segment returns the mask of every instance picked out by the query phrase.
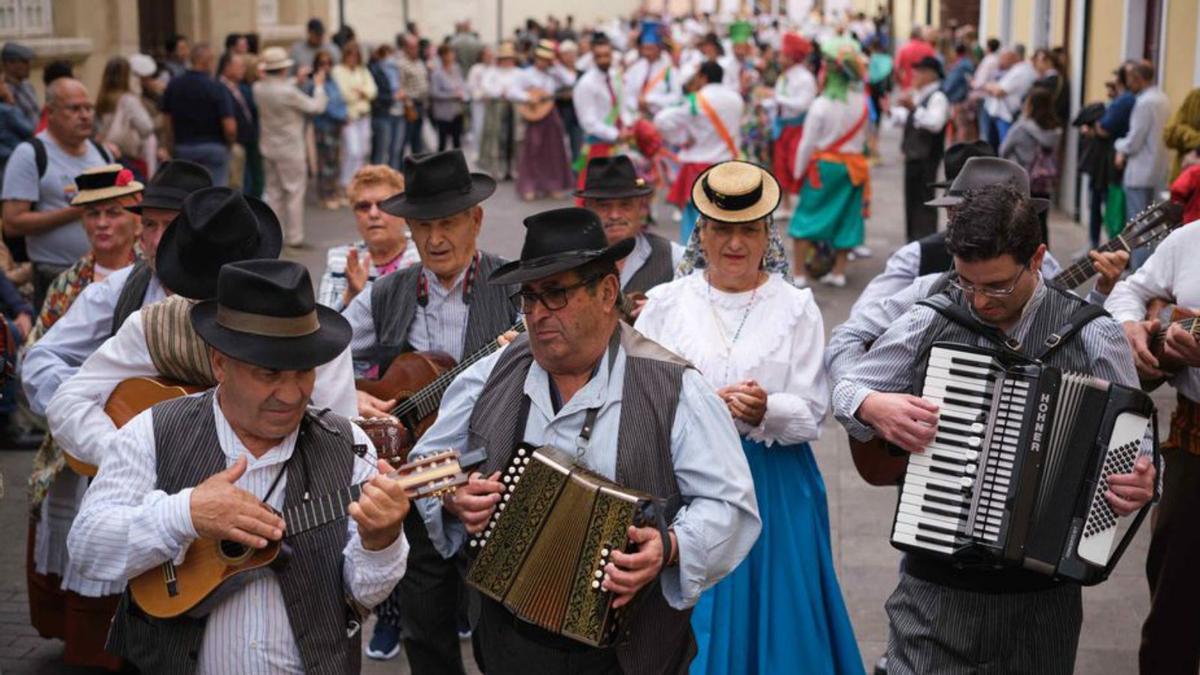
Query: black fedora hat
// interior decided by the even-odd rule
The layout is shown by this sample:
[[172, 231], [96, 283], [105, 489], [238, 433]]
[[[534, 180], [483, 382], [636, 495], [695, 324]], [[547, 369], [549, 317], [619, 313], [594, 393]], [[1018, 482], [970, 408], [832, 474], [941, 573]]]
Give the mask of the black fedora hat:
[[192, 308], [190, 318], [193, 327], [206, 344], [235, 359], [260, 367], [275, 370], [306, 370], [330, 362], [345, 350], [351, 339], [352, 331], [348, 321], [333, 309], [317, 304], [307, 268], [299, 263], [283, 260], [260, 259], [230, 263], [220, 269], [216, 299], [202, 302]]
[[620, 155], [613, 157], [595, 157], [587, 163], [584, 188], [575, 192], [575, 196], [582, 198], [615, 199], [646, 196], [654, 193], [654, 188], [642, 178], [638, 176], [632, 162], [627, 156]]
[[994, 157], [975, 157], [968, 160], [946, 193], [942, 196], [926, 202], [926, 206], [941, 207], [953, 207], [961, 204], [967, 191], [1002, 184], [1009, 184], [1032, 203], [1039, 212], [1046, 210], [1050, 204], [1049, 200], [1031, 196], [1028, 175], [1024, 168], [1012, 161]]
[[398, 217], [426, 220], [446, 217], [473, 207], [491, 196], [496, 188], [496, 181], [486, 174], [470, 172], [464, 155], [459, 149], [443, 152], [409, 156], [405, 158], [403, 170], [405, 181], [405, 191], [391, 197], [380, 204], [381, 210]]
[[144, 208], [178, 211], [182, 210], [184, 199], [195, 191], [212, 186], [212, 176], [208, 169], [194, 162], [176, 159], [164, 163], [158, 170], [145, 188], [142, 201], [136, 205], [126, 207], [129, 211], [140, 214]]
[[489, 283], [498, 285], [519, 284], [547, 277], [576, 268], [595, 260], [606, 258], [616, 261], [626, 257], [634, 249], [635, 239], [627, 238], [609, 246], [599, 216], [587, 209], [571, 207], [546, 211], [527, 217], [523, 222], [527, 230], [520, 258], [496, 269], [490, 276]]
[[925, 56], [912, 66], [915, 69], [921, 69], [930, 70], [934, 72], [939, 80], [945, 78], [943, 66], [940, 60], [933, 56]]
[[966, 162], [973, 157], [997, 157], [996, 152], [988, 142], [983, 140], [977, 140], [972, 142], [957, 143], [946, 149], [943, 161], [944, 171], [946, 180], [929, 184], [930, 187], [939, 188], [949, 187], [961, 171]]
[[206, 300], [217, 296], [218, 276], [223, 265], [244, 260], [278, 257], [282, 247], [282, 230], [278, 219], [272, 210], [262, 201], [225, 187], [211, 187], [195, 191], [184, 200], [179, 214], [163, 234], [156, 253], [156, 273], [163, 285], [175, 293], [194, 300]]

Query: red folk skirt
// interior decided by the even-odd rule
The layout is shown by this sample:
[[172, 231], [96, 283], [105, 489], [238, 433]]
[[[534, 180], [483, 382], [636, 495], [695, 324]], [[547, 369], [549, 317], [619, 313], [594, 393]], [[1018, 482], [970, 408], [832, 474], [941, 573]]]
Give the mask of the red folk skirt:
[[690, 203], [692, 187], [698, 177], [705, 171], [713, 165], [709, 163], [693, 163], [689, 162], [681, 164], [675, 180], [667, 197], [668, 202], [680, 208], [684, 208]]
[[783, 127], [778, 139], [775, 140], [772, 164], [772, 170], [775, 177], [778, 181], [783, 192], [789, 194], [795, 194], [799, 192], [802, 181], [796, 179], [793, 175], [795, 160], [801, 140], [803, 131], [802, 123]]

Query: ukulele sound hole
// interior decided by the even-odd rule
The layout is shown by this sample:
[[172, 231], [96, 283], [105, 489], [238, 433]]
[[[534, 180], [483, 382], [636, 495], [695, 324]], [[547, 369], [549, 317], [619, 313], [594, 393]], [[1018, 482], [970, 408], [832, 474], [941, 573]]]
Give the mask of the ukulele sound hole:
[[219, 550], [221, 555], [227, 562], [232, 563], [240, 562], [251, 555], [254, 550], [240, 543], [228, 540], [222, 540], [219, 545]]

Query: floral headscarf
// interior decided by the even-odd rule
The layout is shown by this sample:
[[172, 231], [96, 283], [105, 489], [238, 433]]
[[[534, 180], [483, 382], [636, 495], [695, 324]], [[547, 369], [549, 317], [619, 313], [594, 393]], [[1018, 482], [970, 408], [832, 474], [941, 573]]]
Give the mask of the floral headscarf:
[[[762, 261], [762, 269], [769, 273], [778, 273], [791, 283], [792, 279], [791, 270], [782, 239], [775, 225], [774, 216], [770, 215], [766, 217], [768, 232], [768, 246]], [[699, 221], [691, 234], [684, 254], [676, 270], [676, 277], [682, 277], [687, 276], [697, 269], [703, 269], [707, 267], [707, 262], [700, 244], [700, 232], [704, 223]], [[699, 220], [704, 221], [705, 217], [701, 215]]]

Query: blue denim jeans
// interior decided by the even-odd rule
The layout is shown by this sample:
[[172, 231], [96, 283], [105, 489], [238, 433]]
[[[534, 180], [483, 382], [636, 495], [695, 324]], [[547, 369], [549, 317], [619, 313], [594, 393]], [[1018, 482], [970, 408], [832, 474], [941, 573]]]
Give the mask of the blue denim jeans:
[[401, 115], [387, 115], [383, 116], [373, 116], [371, 120], [372, 138], [371, 163], [388, 165], [400, 171], [401, 165], [401, 148], [405, 135], [405, 118]]
[[222, 143], [206, 142], [205, 143], [183, 144], [175, 144], [174, 158], [191, 161], [201, 165], [208, 169], [212, 175], [214, 186], [228, 186], [230, 155], [230, 150], [228, 146]]
[[[1155, 191], [1154, 187], [1134, 187], [1126, 186], [1124, 190], [1126, 195], [1126, 218], [1127, 222], [1144, 209], [1154, 200]], [[1132, 252], [1129, 267], [1130, 272], [1136, 271], [1150, 256], [1157, 247], [1156, 243], [1140, 247]]]

